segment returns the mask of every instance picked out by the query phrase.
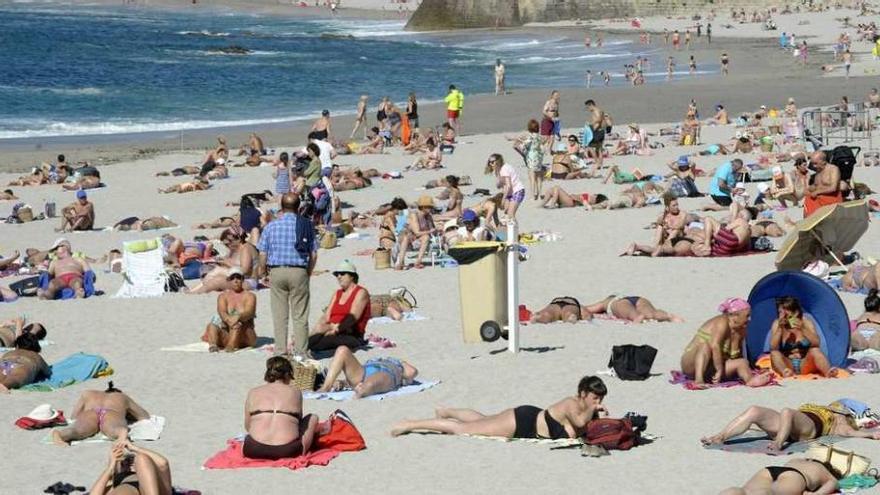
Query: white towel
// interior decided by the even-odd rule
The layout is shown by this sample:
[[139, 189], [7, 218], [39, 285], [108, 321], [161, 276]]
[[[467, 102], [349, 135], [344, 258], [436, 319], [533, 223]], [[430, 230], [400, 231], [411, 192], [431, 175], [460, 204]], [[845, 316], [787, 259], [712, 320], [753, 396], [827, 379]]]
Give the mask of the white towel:
[[[411, 394], [423, 391], [433, 387], [440, 383], [439, 381], [428, 381], [426, 382], [419, 382], [382, 394], [371, 395], [363, 398], [365, 400], [369, 400], [380, 401], [386, 399], [385, 398]], [[343, 401], [352, 400], [355, 393], [351, 390], [345, 390], [343, 391], [321, 393], [309, 391], [303, 392], [303, 399]]]
[[[159, 439], [164, 429], [166, 421], [165, 417], [152, 415], [149, 419], [141, 420], [130, 425], [129, 430], [129, 439], [133, 441], [155, 441]], [[112, 440], [101, 432], [86, 439], [71, 442], [71, 445], [76, 445], [82, 443], [92, 443], [111, 442]], [[49, 444], [53, 443], [51, 433], [42, 439], [42, 443]], [[69, 425], [74, 423], [76, 421], [70, 421]]]

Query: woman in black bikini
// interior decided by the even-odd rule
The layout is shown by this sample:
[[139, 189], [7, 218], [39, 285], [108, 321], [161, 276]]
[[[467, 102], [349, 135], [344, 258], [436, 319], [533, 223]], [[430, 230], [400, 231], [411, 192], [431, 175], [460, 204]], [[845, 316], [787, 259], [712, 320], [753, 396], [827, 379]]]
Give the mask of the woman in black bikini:
[[302, 392], [296, 387], [290, 385], [293, 378], [293, 369], [290, 361], [279, 355], [267, 360], [264, 378], [267, 383], [250, 390], [246, 401], [244, 422], [247, 433], [243, 447], [243, 455], [250, 458], [275, 460], [276, 459], [297, 457], [309, 451], [317, 435], [318, 418], [314, 415], [302, 415]]
[[655, 308], [649, 300], [643, 297], [637, 296], [624, 296], [610, 295], [604, 299], [595, 303], [586, 306], [586, 310], [592, 314], [606, 314], [612, 317], [636, 323], [642, 323], [643, 321], [674, 322], [679, 323], [684, 321], [681, 317], [665, 311]]
[[587, 423], [607, 410], [601, 404], [608, 390], [600, 378], [593, 376], [587, 376], [581, 379], [576, 396], [566, 398], [543, 410], [535, 406], [525, 405], [503, 411], [497, 414], [488, 416], [471, 409], [436, 409], [436, 419], [414, 420], [406, 420], [396, 424], [391, 431], [392, 436], [400, 436], [417, 430], [459, 435], [463, 434], [532, 439], [538, 438], [551, 439], [577, 438], [584, 433]]
[[782, 466], [768, 466], [760, 470], [742, 487], [735, 487], [724, 490], [718, 495], [759, 495], [772, 493], [782, 495], [801, 495], [805, 493], [818, 494], [831, 494], [837, 492], [839, 475], [829, 464], [809, 459], [794, 459]]
[[530, 321], [533, 323], [550, 323], [560, 321], [571, 323], [575, 323], [580, 320], [592, 320], [592, 314], [580, 305], [579, 301], [576, 298], [569, 296], [553, 298], [548, 305], [534, 313]]

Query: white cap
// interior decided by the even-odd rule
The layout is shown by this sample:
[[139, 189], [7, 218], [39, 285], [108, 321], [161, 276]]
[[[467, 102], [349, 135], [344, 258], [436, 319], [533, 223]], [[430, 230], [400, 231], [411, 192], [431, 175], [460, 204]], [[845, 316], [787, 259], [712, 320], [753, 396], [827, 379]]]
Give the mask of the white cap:
[[37, 421], [49, 421], [54, 419], [58, 417], [60, 413], [56, 410], [49, 404], [41, 404], [35, 408], [29, 413], [24, 417]]
[[70, 245], [69, 241], [65, 238], [62, 237], [55, 240], [51, 247], [49, 251], [53, 251], [63, 244], [65, 244]]

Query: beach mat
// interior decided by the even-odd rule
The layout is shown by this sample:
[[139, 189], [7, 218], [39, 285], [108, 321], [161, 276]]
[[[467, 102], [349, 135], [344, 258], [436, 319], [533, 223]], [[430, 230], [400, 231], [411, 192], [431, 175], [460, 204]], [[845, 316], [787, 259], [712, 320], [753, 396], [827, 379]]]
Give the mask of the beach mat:
[[[714, 388], [728, 388], [740, 386], [746, 386], [743, 382], [739, 380], [726, 381], [715, 384], [707, 383], [702, 386], [696, 384], [694, 380], [689, 378], [682, 372], [678, 370], [674, 370], [670, 372], [671, 377], [670, 378], [669, 383], [675, 385], [680, 385], [687, 390], [704, 390]], [[763, 386], [778, 386], [780, 385], [775, 377], [771, 377], [771, 380]]]
[[730, 452], [757, 454], [761, 454], [773, 456], [784, 456], [793, 454], [806, 452], [811, 446], [818, 442], [829, 444], [841, 441], [845, 437], [831, 436], [825, 436], [810, 440], [791, 443], [783, 449], [779, 451], [775, 451], [768, 449], [773, 440], [763, 432], [751, 432], [744, 435], [730, 439], [721, 444], [709, 445], [703, 445], [706, 450], [718, 450]]
[[76, 353], [50, 366], [50, 376], [42, 381], [23, 386], [18, 390], [49, 392], [93, 378], [111, 375], [114, 371], [109, 366], [106, 360], [101, 356], [82, 353]]
[[[417, 393], [431, 388], [439, 384], [439, 381], [428, 381], [424, 382], [417, 382], [383, 394], [378, 394], [364, 397], [363, 400], [367, 400], [380, 401], [391, 397], [395, 397]], [[353, 400], [354, 396], [354, 391], [350, 390], [345, 390], [334, 392], [323, 392], [303, 391], [303, 399], [342, 401]]]
[[[421, 315], [414, 311], [408, 311], [403, 313], [403, 317], [401, 321], [424, 321], [430, 318]], [[399, 323], [399, 322], [389, 317], [383, 316], [381, 317], [374, 317], [368, 320], [368, 325], [381, 325], [393, 323]]]
[[839, 292], [859, 294], [863, 295], [867, 295], [870, 290], [866, 288], [862, 288], [855, 290], [846, 290], [842, 288], [842, 277], [838, 278], [825, 279], [826, 283]]
[[[209, 353], [209, 344], [203, 341], [193, 342], [194, 343], [170, 346], [160, 348], [160, 351], [173, 352], [206, 353]], [[248, 347], [237, 350], [230, 354], [236, 354], [246, 352], [272, 353], [275, 349], [271, 339], [262, 337], [257, 337], [257, 347]], [[226, 354], [226, 352], [222, 349], [217, 353]]]
[[[164, 429], [166, 422], [166, 418], [161, 416], [151, 415], [150, 419], [141, 420], [130, 425], [129, 430], [129, 439], [133, 441], [158, 441]], [[95, 435], [86, 439], [71, 442], [71, 446], [83, 443], [97, 443], [112, 442], [113, 440], [100, 432]], [[52, 444], [51, 432], [42, 439], [40, 443], [47, 444]], [[67, 426], [72, 425], [76, 421], [70, 421]]]
[[245, 457], [242, 451], [244, 442], [234, 439], [227, 441], [227, 448], [214, 455], [205, 461], [202, 469], [229, 469], [252, 468], [286, 468], [292, 470], [296, 470], [314, 466], [326, 466], [334, 459], [340, 455], [341, 451], [330, 449], [321, 449], [293, 458], [284, 458], [276, 460], [252, 459]]

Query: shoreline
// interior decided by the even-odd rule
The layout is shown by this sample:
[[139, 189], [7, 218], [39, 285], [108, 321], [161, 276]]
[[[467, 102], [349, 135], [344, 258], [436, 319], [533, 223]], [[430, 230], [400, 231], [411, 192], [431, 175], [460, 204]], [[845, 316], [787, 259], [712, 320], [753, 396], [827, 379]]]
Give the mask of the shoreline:
[[[680, 59], [692, 52], [699, 61], [714, 60], [722, 50], [731, 56], [731, 74], [726, 77], [716, 74], [640, 86], [573, 87], [514, 89], [507, 96], [497, 97], [492, 94], [466, 94], [466, 107], [463, 119], [465, 135], [522, 131], [526, 116], [538, 116], [547, 94], [552, 88], [562, 91], [562, 119], [566, 129], [583, 125], [582, 101], [593, 97], [610, 113], [619, 126], [631, 121], [650, 123], [678, 121], [690, 98], [697, 97], [705, 118], [716, 103], [724, 103], [732, 115], [756, 109], [761, 104], [781, 106], [788, 96], [796, 97], [800, 106], [826, 104], [830, 93], [836, 98], [845, 93], [855, 102], [875, 84], [872, 77], [856, 77], [846, 80], [819, 77], [818, 68], [830, 54], [817, 53], [806, 69], [798, 67], [782, 50], [774, 50], [769, 39], [713, 38], [712, 45], [698, 44], [689, 52], [679, 52], [674, 55]], [[224, 135], [232, 148], [244, 143], [251, 132], [259, 133], [271, 148], [302, 143], [313, 119], [308, 119], [240, 126], [132, 133], [0, 139], [0, 149], [3, 153], [0, 171], [23, 171], [62, 152], [74, 161], [86, 160], [97, 166], [164, 153], [202, 151], [213, 145], [217, 134]], [[422, 103], [420, 110], [423, 124], [438, 125], [445, 121], [443, 103]], [[335, 134], [349, 136], [355, 102], [351, 102], [352, 112], [339, 114], [334, 120]], [[668, 55], [668, 48], [655, 43], [649, 48], [661, 50], [663, 59]], [[372, 126], [372, 104], [368, 109], [368, 121]], [[665, 97], [661, 101], [654, 101], [658, 91]], [[678, 60], [679, 69], [684, 65], [684, 60]], [[657, 72], [663, 68], [652, 67], [651, 71]], [[526, 33], [535, 28], [522, 28]], [[757, 94], [763, 101], [755, 102]], [[636, 36], [633, 32], [621, 36]]]

